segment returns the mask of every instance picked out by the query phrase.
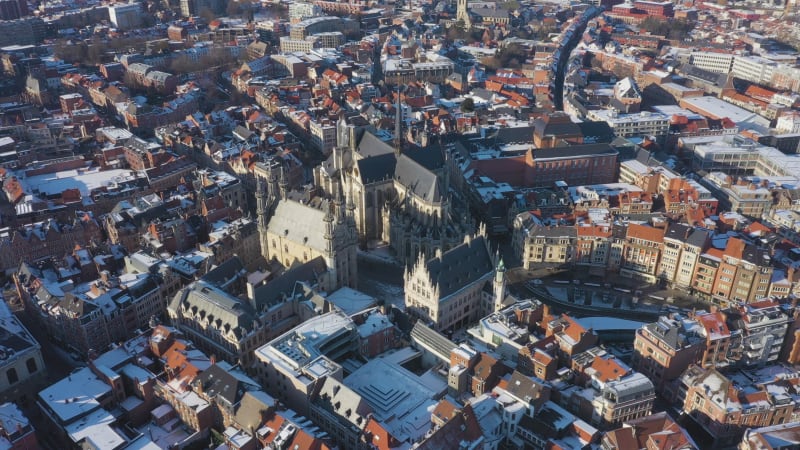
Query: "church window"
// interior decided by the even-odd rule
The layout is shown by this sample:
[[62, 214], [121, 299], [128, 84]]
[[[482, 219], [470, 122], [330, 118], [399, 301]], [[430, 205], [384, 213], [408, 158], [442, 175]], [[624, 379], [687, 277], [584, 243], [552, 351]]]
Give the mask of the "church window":
[[272, 247], [275, 248], [276, 248], [276, 242], [273, 238], [272, 243]]

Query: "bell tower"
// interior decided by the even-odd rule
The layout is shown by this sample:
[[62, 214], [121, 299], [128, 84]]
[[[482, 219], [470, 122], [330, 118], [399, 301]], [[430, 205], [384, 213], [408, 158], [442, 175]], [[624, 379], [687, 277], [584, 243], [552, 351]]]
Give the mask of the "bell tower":
[[504, 261], [500, 258], [498, 253], [498, 260], [495, 272], [495, 277], [493, 283], [494, 305], [494, 311], [497, 312], [503, 308], [506, 295], [506, 278]]

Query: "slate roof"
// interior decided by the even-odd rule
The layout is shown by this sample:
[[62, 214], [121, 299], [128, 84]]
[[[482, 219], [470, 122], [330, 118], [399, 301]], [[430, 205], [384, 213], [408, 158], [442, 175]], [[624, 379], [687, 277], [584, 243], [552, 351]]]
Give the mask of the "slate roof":
[[437, 170], [444, 166], [444, 158], [442, 149], [439, 144], [430, 144], [424, 148], [415, 146], [404, 150], [403, 154], [414, 160], [416, 162], [429, 170]]
[[271, 408], [275, 406], [275, 399], [263, 391], [249, 391], [244, 393], [235, 414], [234, 419], [239, 426], [246, 430], [256, 430], [263, 424], [267, 417], [267, 413]]
[[391, 179], [394, 175], [397, 162], [394, 153], [389, 153], [376, 156], [371, 156], [357, 161], [356, 164], [361, 181], [364, 185], [380, 181]]
[[712, 72], [690, 64], [682, 66], [683, 75], [687, 77], [699, 80], [721, 87], [725, 85], [727, 81], [727, 74], [723, 73], [718, 73]]
[[517, 398], [525, 400], [532, 403], [534, 400], [538, 399], [545, 387], [543, 384], [530, 377], [526, 376], [518, 371], [514, 371], [507, 385], [506, 390]]
[[412, 191], [416, 195], [428, 201], [438, 201], [441, 196], [438, 177], [435, 173], [429, 170], [408, 156], [402, 154], [397, 160], [395, 170], [394, 179], [398, 181]]
[[253, 304], [254, 308], [259, 311], [270, 307], [282, 302], [283, 294], [291, 295], [297, 282], [312, 282], [316, 279], [318, 275], [327, 271], [326, 263], [322, 257], [318, 257], [292, 268], [273, 280], [255, 289]]
[[668, 226], [665, 234], [664, 239], [671, 239], [684, 242], [689, 245], [701, 248], [704, 248], [709, 237], [709, 231], [700, 229], [677, 223], [673, 223]]
[[410, 333], [412, 340], [421, 342], [431, 347], [441, 355], [444, 355], [447, 359], [454, 348], [458, 347], [456, 344], [443, 335], [427, 326], [421, 321], [417, 321]]
[[221, 320], [223, 330], [226, 323], [234, 330], [237, 336], [243, 336], [245, 332], [251, 331], [255, 313], [250, 304], [244, 301], [232, 296], [208, 283], [200, 281], [194, 283], [178, 292], [170, 304], [170, 308], [175, 311], [179, 311], [181, 303], [186, 303], [189, 308], [196, 307], [198, 312], [205, 311], [206, 316], [213, 315], [214, 321]]
[[545, 116], [544, 118], [539, 118], [534, 121], [534, 132], [540, 136], [552, 136], [575, 135], [580, 134], [580, 129], [577, 124], [569, 120], [565, 120], [560, 117]]
[[207, 273], [202, 278], [202, 280], [217, 287], [222, 288], [229, 281], [241, 275], [241, 274], [244, 269], [244, 265], [238, 256], [234, 256], [221, 264]]
[[328, 206], [326, 201], [318, 208], [292, 200], [280, 200], [268, 225], [269, 232], [281, 235], [286, 239], [292, 242], [298, 243], [323, 253], [326, 251], [326, 243], [324, 237], [326, 233], [324, 220]]
[[439, 285], [440, 299], [445, 298], [466, 286], [475, 282], [492, 273], [494, 269], [494, 262], [489, 250], [488, 244], [483, 236], [479, 236], [442, 254], [441, 258], [435, 257], [427, 261], [426, 268], [433, 282]]
[[215, 398], [218, 403], [221, 402], [230, 406], [236, 405], [243, 397], [248, 390], [246, 384], [235, 376], [231, 374], [218, 364], [214, 364], [203, 372], [194, 380], [193, 384], [197, 386], [202, 386], [202, 392], [210, 398]]
[[371, 407], [358, 393], [351, 389], [342, 382], [331, 377], [327, 377], [314, 401], [315, 404], [339, 417], [341, 421], [346, 421], [362, 429], [365, 425], [369, 415], [373, 412]]
[[531, 143], [533, 139], [534, 127], [532, 126], [526, 126], [522, 127], [507, 127], [498, 129], [495, 138], [496, 142], [500, 144]]
[[387, 143], [381, 140], [371, 132], [365, 131], [361, 137], [357, 149], [358, 153], [363, 157], [368, 157], [382, 155], [387, 153], [392, 154], [394, 153], [394, 148]]
[[592, 143], [611, 143], [614, 138], [614, 133], [612, 128], [604, 121], [587, 121], [577, 124], [584, 138], [584, 142], [591, 139]]

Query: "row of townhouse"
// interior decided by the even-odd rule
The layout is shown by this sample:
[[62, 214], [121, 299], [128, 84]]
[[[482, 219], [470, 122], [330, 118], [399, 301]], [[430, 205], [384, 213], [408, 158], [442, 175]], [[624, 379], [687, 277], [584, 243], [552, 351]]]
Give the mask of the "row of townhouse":
[[632, 223], [627, 225], [603, 223], [572, 226], [546, 226], [526, 212], [515, 218], [512, 242], [514, 250], [527, 270], [541, 264], [569, 265], [587, 267], [594, 273], [602, 274], [607, 272], [618, 273], [622, 276], [652, 283], [663, 282], [723, 305], [733, 302], [753, 302], [769, 296], [786, 296], [797, 289], [796, 283], [787, 282], [782, 271], [777, 271], [772, 262], [769, 251], [736, 237], [722, 236], [724, 244], [708, 230], [675, 223], [654, 226]]

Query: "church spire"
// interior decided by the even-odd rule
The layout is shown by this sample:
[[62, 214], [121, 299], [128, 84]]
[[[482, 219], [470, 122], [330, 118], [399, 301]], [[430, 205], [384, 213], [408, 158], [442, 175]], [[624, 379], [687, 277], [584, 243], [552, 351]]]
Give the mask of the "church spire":
[[265, 188], [263, 179], [260, 177], [256, 177], [257, 180], [256, 185], [256, 190], [255, 194], [256, 202], [256, 213], [258, 222], [258, 226], [260, 230], [266, 229], [266, 207], [265, 209], [266, 195]]
[[282, 200], [286, 200], [288, 195], [288, 181], [285, 170], [282, 163], [280, 166], [280, 197]]
[[326, 242], [326, 252], [328, 257], [332, 258], [334, 254], [335, 244], [334, 246], [335, 232], [335, 221], [332, 209], [333, 209], [333, 205], [328, 205], [326, 213], [323, 219], [325, 223], [325, 231], [323, 236]]
[[395, 151], [398, 156], [401, 152], [402, 142], [403, 142], [401, 122], [402, 118], [401, 101], [400, 90], [400, 86], [398, 86], [397, 91], [397, 96], [395, 108]]
[[340, 224], [344, 223], [345, 215], [343, 193], [343, 188], [341, 182], [337, 186], [336, 195], [334, 199], [334, 203], [336, 218], [337, 223]]
[[355, 223], [355, 209], [356, 209], [354, 201], [353, 187], [352, 183], [349, 183], [349, 188], [348, 193], [346, 197], [346, 202], [347, 218]]

